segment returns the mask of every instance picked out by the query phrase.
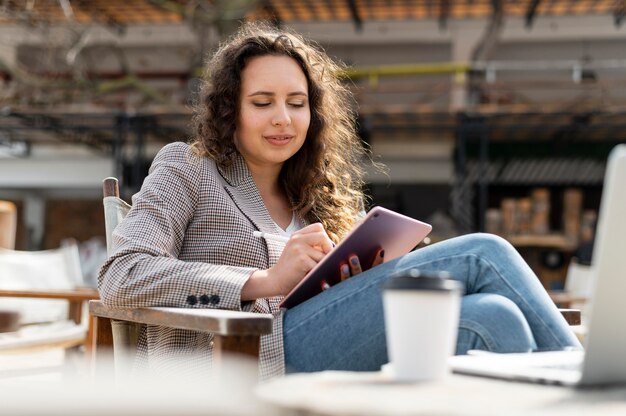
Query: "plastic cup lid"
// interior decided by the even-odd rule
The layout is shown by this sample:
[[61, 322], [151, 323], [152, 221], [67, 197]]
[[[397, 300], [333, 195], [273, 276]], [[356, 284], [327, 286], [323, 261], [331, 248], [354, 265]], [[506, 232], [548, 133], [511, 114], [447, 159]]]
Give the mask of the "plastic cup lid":
[[461, 283], [452, 279], [450, 274], [446, 272], [433, 272], [423, 273], [417, 269], [410, 269], [406, 271], [395, 275], [389, 278], [383, 285], [383, 289], [388, 290], [422, 290], [445, 291], [457, 291], [463, 293], [464, 291]]

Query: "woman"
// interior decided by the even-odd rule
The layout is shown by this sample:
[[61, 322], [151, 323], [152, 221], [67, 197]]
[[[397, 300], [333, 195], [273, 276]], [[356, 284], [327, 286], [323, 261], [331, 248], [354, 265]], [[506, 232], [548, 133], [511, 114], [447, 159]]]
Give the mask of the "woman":
[[[363, 212], [363, 172], [360, 167], [365, 153], [356, 134], [351, 96], [336, 77], [339, 69], [320, 48], [296, 35], [258, 24], [247, 24], [211, 58], [194, 120], [196, 133], [191, 144], [175, 143], [166, 146], [158, 153], [140, 192], [133, 197], [133, 209], [113, 233], [113, 252], [99, 274], [99, 290], [106, 305], [128, 307], [169, 306], [242, 310], [274, 314], [273, 334], [261, 338], [260, 372], [264, 378], [290, 371], [312, 371], [328, 369], [377, 370], [387, 361], [380, 290], [381, 284], [390, 274], [416, 267], [426, 272], [446, 270], [464, 284], [457, 354], [475, 348], [497, 351], [523, 351], [580, 346], [528, 266], [508, 243], [498, 237], [480, 234], [464, 236], [435, 244], [386, 263], [381, 249], [373, 265], [361, 265], [358, 258], [347, 259], [341, 271], [344, 281], [292, 309], [280, 311], [277, 304], [352, 227]], [[140, 335], [139, 352], [152, 368], [167, 368], [170, 356], [200, 355], [200, 361], [211, 362], [211, 336], [169, 328], [149, 327]], [[287, 243], [254, 239], [253, 231], [291, 236]]]

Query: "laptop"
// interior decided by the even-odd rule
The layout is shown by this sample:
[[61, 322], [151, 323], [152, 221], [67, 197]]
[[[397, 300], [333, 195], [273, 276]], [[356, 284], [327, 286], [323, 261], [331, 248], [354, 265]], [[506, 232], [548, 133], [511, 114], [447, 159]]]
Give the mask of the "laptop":
[[591, 269], [595, 276], [595, 282], [584, 351], [559, 351], [505, 354], [479, 352], [475, 355], [456, 356], [449, 359], [453, 371], [458, 373], [543, 383], [576, 386], [592, 386], [606, 384], [626, 383], [626, 160], [626, 144], [620, 144], [613, 148], [609, 156], [605, 176]]

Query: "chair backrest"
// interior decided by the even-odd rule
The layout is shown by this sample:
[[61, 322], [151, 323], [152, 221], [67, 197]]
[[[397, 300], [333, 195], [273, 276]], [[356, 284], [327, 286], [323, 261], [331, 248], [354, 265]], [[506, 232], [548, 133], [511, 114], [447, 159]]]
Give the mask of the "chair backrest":
[[[139, 332], [142, 325], [128, 321], [111, 320], [111, 329], [113, 340], [113, 344], [115, 368], [116, 375], [120, 376], [128, 373], [132, 365], [133, 353], [136, 349], [137, 345]], [[107, 247], [107, 253], [111, 255], [112, 233], [117, 226], [128, 213], [131, 208], [131, 206], [120, 198], [118, 178], [110, 177], [103, 179], [103, 200], [105, 219], [105, 227]]]
[[[27, 291], [38, 290], [44, 291], [69, 290], [83, 285], [78, 246], [74, 240], [68, 240], [60, 248], [40, 251], [21, 251], [0, 249], [0, 289], [9, 290], [23, 290]], [[18, 311], [21, 316], [20, 324], [28, 324], [66, 320], [68, 316], [68, 302], [64, 300], [19, 298], [2, 298], [2, 309]]]
[[107, 247], [107, 253], [110, 254], [111, 250], [111, 242], [112, 232], [127, 214], [131, 207], [131, 206], [121, 199], [119, 193], [119, 187], [118, 180], [113, 177], [104, 178], [103, 185], [103, 199], [105, 219], [105, 227]]
[[17, 211], [14, 203], [7, 201], [0, 201], [0, 248], [9, 249], [15, 249], [15, 245], [17, 222]]
[[577, 259], [574, 257], [570, 262], [568, 267], [564, 290], [572, 300], [568, 307], [581, 310], [581, 315], [584, 319], [582, 325], [586, 328], [587, 323], [591, 309], [593, 289], [595, 282], [595, 274], [591, 266], [578, 263]]

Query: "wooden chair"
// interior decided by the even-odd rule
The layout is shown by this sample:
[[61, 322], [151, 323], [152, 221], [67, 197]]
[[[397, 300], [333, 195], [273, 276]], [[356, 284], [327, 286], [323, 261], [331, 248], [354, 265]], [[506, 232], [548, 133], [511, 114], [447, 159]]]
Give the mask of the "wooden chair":
[[17, 221], [17, 213], [16, 206], [12, 202], [0, 200], [0, 248], [11, 249], [15, 249], [15, 245]]
[[73, 242], [57, 249], [38, 251], [19, 251], [0, 248], [0, 303], [13, 322], [0, 337], [0, 352], [26, 351], [34, 349], [63, 347], [69, 348], [85, 345], [89, 328], [82, 319], [84, 302], [99, 298], [96, 289], [81, 287], [82, 277], [77, 244]]
[[589, 319], [587, 315], [591, 308], [592, 296], [595, 277], [592, 267], [588, 265], [580, 264], [575, 256], [570, 261], [567, 273], [564, 290], [559, 292], [554, 291], [549, 293], [552, 299], [559, 307], [574, 308], [569, 310], [578, 311], [578, 322], [574, 332], [581, 341], [584, 341], [587, 332], [586, 321]]
[[571, 307], [583, 309], [590, 299], [593, 291], [594, 280], [594, 275], [592, 267], [588, 265], [581, 264], [576, 257], [573, 257], [568, 265], [568, 269], [564, 287], [562, 291], [555, 291], [549, 292], [552, 299], [558, 305], [569, 308]]
[[[137, 308], [115, 308], [107, 306], [99, 301], [91, 301], [88, 306], [91, 315], [93, 332], [90, 337], [96, 365], [102, 352], [108, 353], [112, 348], [115, 366], [114, 370], [117, 376], [122, 375], [127, 372], [132, 364], [132, 358], [136, 350], [139, 331], [142, 325], [156, 325], [209, 333], [213, 334], [213, 353], [214, 367], [220, 368], [225, 354], [232, 353], [242, 354], [258, 359], [260, 336], [272, 332], [272, 315], [214, 309], [202, 309], [159, 307]], [[112, 232], [132, 207], [119, 198], [118, 182], [116, 178], [106, 178], [103, 182], [103, 189], [107, 248], [110, 254]]]

